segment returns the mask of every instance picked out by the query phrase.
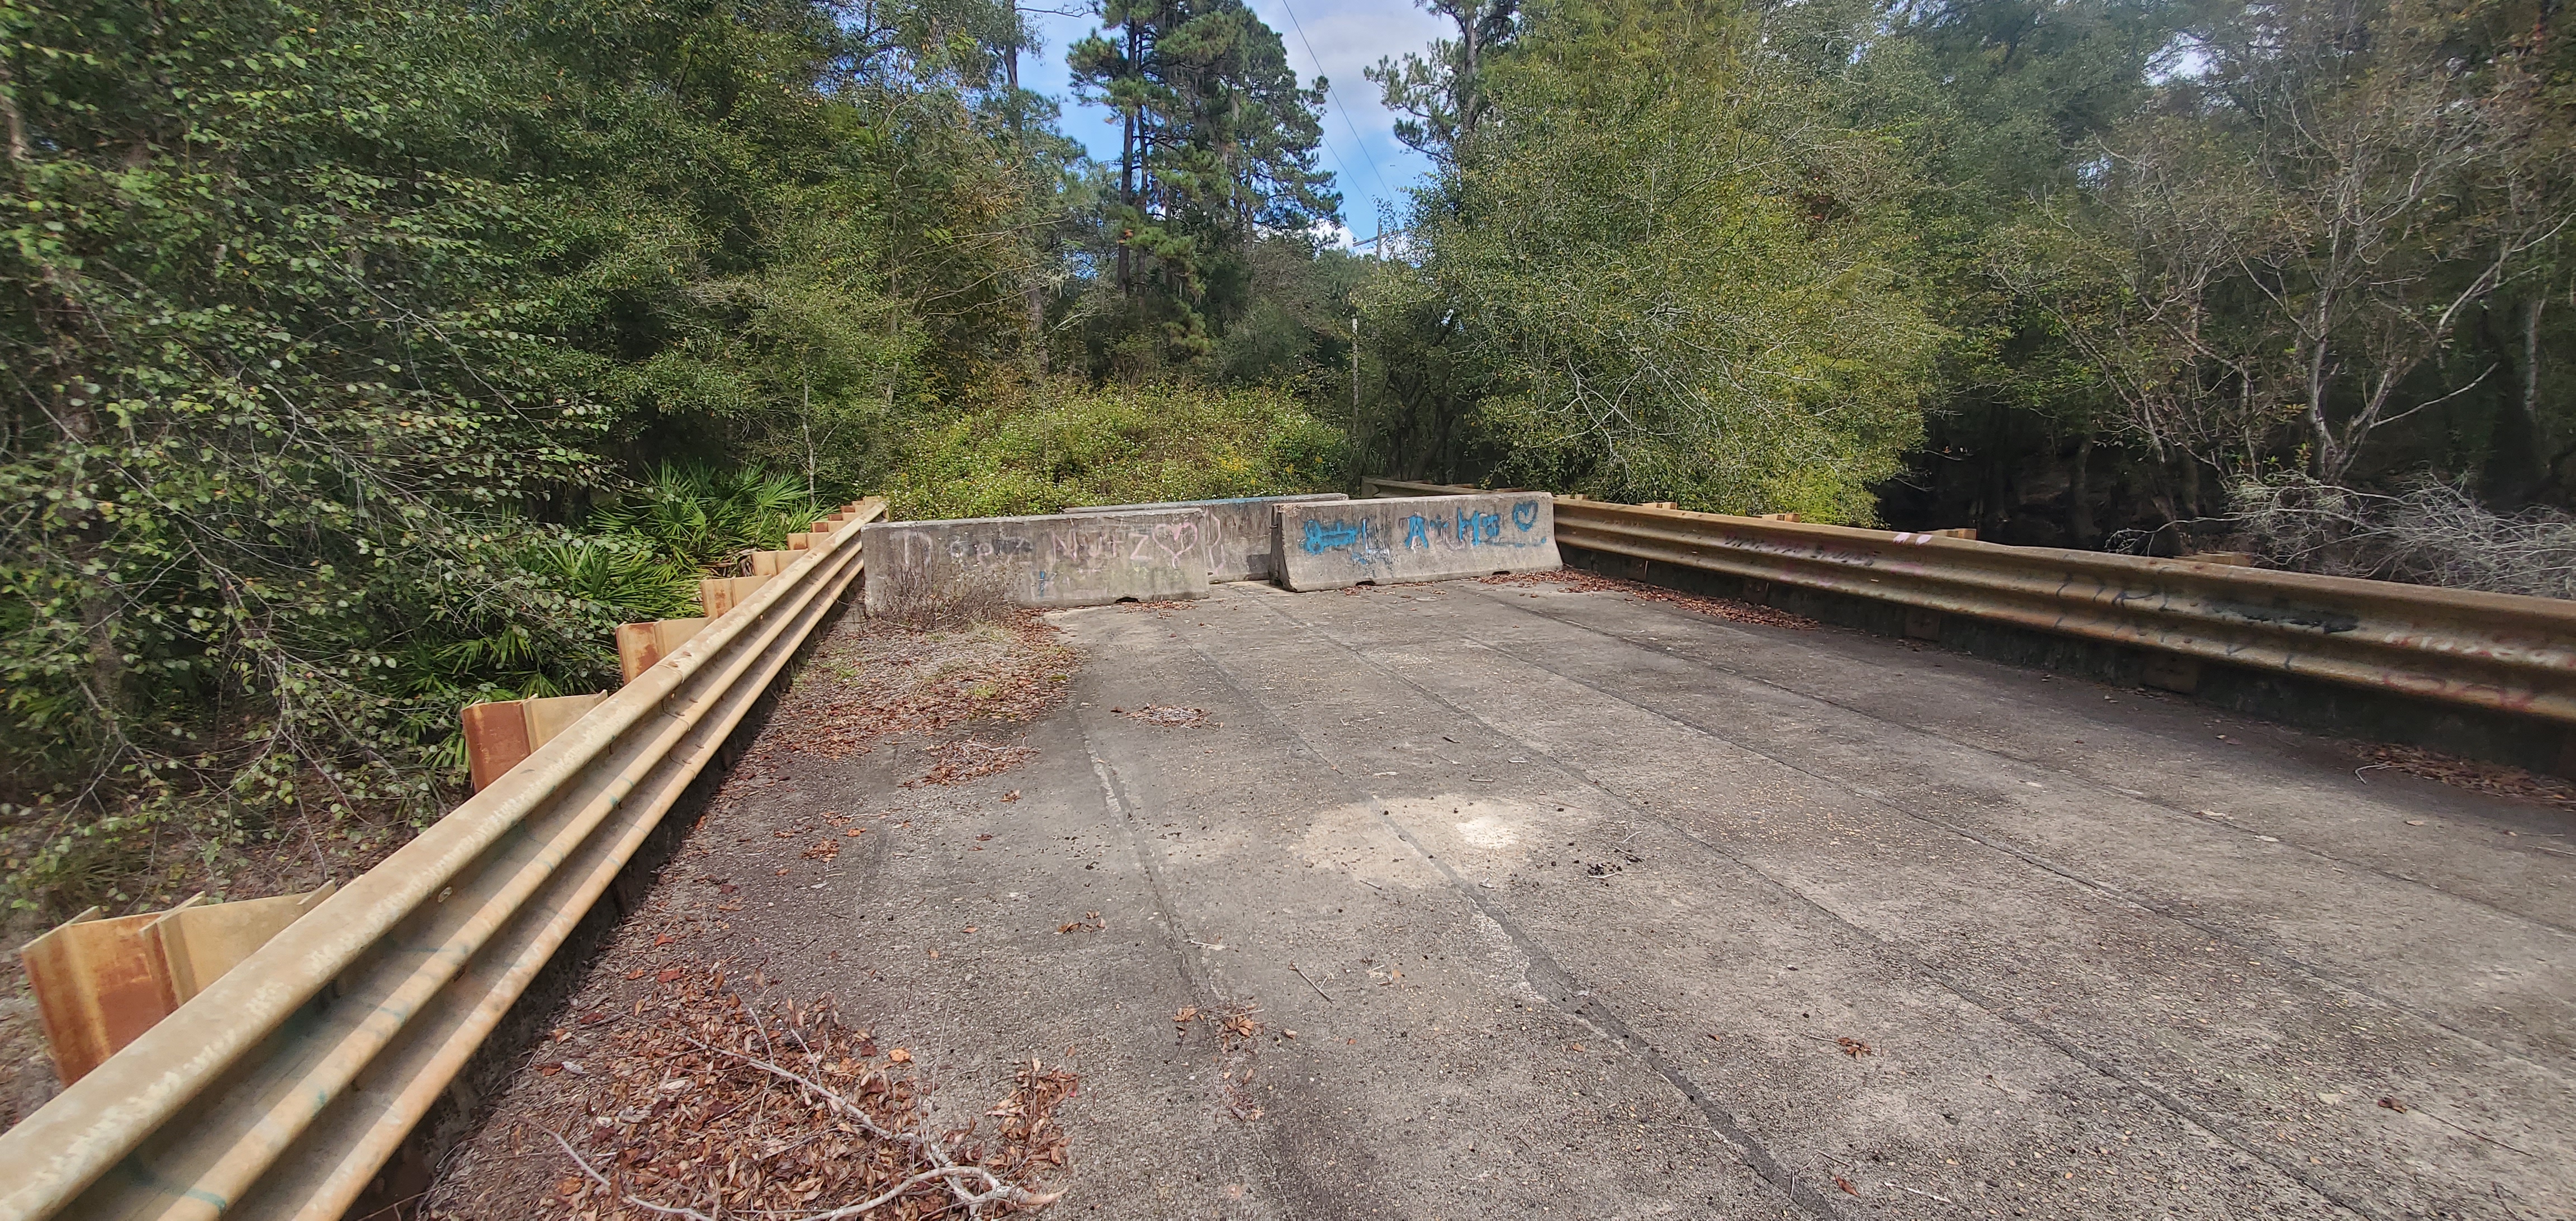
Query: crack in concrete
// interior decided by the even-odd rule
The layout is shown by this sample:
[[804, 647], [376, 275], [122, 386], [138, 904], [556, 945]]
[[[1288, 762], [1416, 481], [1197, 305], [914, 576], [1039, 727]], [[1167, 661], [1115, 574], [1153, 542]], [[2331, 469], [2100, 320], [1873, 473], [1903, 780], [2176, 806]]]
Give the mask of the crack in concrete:
[[1533, 941], [1516, 921], [1485, 900], [1476, 887], [1427, 850], [1389, 811], [1383, 798], [1324, 756], [1304, 734], [1243, 687], [1196, 639], [1186, 641], [1234, 697], [1342, 780], [1351, 791], [1366, 798], [1373, 813], [1409, 847], [1422, 856], [1475, 911], [1494, 924], [1526, 957], [1533, 987], [1552, 1007], [1618, 1041], [1623, 1051], [1644, 1064], [1700, 1111], [1716, 1133], [1730, 1143], [1748, 1167], [1810, 1215], [1833, 1220], [1849, 1214], [1818, 1189], [1789, 1172], [1733, 1113], [1656, 1051], [1552, 956]]
[[[1885, 717], [1856, 706], [1664, 646], [1655, 647], [1612, 630], [1590, 625], [1540, 608], [1522, 607], [1501, 596], [1480, 592], [1479, 596], [1508, 609], [1780, 692], [1790, 697], [1834, 708], [1898, 733], [1943, 743], [1984, 756], [2017, 764], [2037, 773], [2069, 777], [2080, 783], [2112, 792], [2139, 804], [2187, 818], [2196, 818], [2196, 812], [2165, 804], [2097, 779], [2063, 771], [2048, 771], [2042, 762]], [[2282, 844], [2311, 856], [2432, 893], [2564, 936], [2576, 937], [2576, 929], [2397, 873], [2393, 873], [2369, 863], [2338, 856], [2303, 843]], [[2228, 822], [2201, 822], [2205, 826], [2250, 837], [2259, 834], [2251, 828]], [[2530, 848], [2505, 848], [2517, 854], [2532, 854]], [[1524, 661], [1521, 655], [1497, 649]]]
[[[1645, 807], [1640, 807], [1594, 779], [1588, 771], [1570, 764], [1473, 711], [1383, 665], [1344, 638], [1273, 605], [1270, 610], [1395, 681], [1512, 742], [1640, 816], [1693, 843], [1855, 934], [1863, 942], [1895, 957], [1889, 965], [1914, 973], [2108, 1080], [2124, 1087], [2207, 1135], [2276, 1170], [2322, 1200], [2357, 1216], [2386, 1219], [2390, 1216], [2349, 1199], [2305, 1172], [2305, 1168], [2283, 1162], [2225, 1129], [2213, 1117], [2172, 1094], [2083, 1050], [2065, 1037], [2005, 1009], [1950, 974], [1894, 946], [1792, 886]], [[1488, 648], [1656, 717], [1721, 741], [1930, 825], [1943, 826], [1939, 821], [1910, 813], [1882, 799], [1852, 790], [1846, 784], [1801, 768], [1498, 647], [1487, 644]], [[1468, 901], [1485, 908], [1472, 892]]]
[[[2287, 951], [2249, 940], [2239, 933], [2174, 910], [2170, 905], [2131, 896], [2117, 887], [1997, 839], [1903, 806], [1882, 794], [1820, 772], [1725, 735], [1689, 717], [1656, 708], [1631, 695], [1613, 692], [1530, 656], [1497, 646], [1486, 646], [1514, 660], [1659, 719], [1842, 790], [1907, 819], [1950, 832], [2109, 899], [2174, 922], [2211, 939], [2293, 971], [2322, 988], [2382, 1005], [2447, 1033], [2490, 1056], [2511, 1061], [2570, 1085], [2557, 1068], [2517, 1052], [2496, 1046], [2440, 1017], [2354, 981], [2346, 980]], [[1676, 658], [1839, 708], [1843, 705], [1692, 658]], [[1632, 648], [1653, 652], [1623, 637], [1539, 612], [1509, 607], [1581, 631], [1593, 632]], [[1845, 709], [1886, 727], [1946, 742], [1952, 740], [1855, 709]], [[2436, 888], [2433, 893], [2483, 908], [2489, 905]], [[1963, 748], [2018, 762], [2015, 757], [1956, 742]], [[2544, 921], [2523, 917], [2526, 923], [2551, 932], [2564, 932]], [[2078, 778], [2079, 782], [2101, 789], [2098, 782]], [[2153, 808], [2172, 809], [2152, 802], [2140, 802]]]

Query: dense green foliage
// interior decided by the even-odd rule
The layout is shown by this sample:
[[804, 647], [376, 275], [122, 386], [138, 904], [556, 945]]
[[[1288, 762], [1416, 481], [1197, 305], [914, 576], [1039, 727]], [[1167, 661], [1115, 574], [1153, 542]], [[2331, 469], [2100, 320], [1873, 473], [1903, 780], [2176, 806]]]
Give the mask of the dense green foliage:
[[1401, 231], [1366, 256], [1328, 247], [1342, 200], [1317, 163], [1325, 94], [1241, 0], [1103, 0], [1099, 32], [1064, 49], [1078, 89], [1121, 120], [1116, 163], [1094, 165], [1055, 129], [1056, 102], [1017, 87], [1031, 35], [998, 0], [360, 0], [0, 0], [0, 701], [0, 849], [18, 881], [64, 894], [142, 832], [216, 844], [300, 816], [429, 817], [452, 798], [459, 703], [605, 686], [611, 624], [686, 610], [694, 582], [832, 501], [881, 491], [908, 515], [1037, 512], [1072, 503], [1343, 487], [1365, 470], [1851, 522], [1978, 526], [2003, 541], [2183, 547], [2191, 523], [2247, 487], [2452, 488], [2512, 511], [2576, 500], [2576, 393], [2566, 368], [2575, 73], [2553, 7], [2526, 0], [2297, 0], [2256, 5], [2149, 0], [1425, 0], [1457, 34], [1369, 71], [1432, 166]]
[[1044, 514], [1072, 505], [1136, 503], [1285, 494], [1333, 485], [1347, 465], [1342, 433], [1319, 423], [1297, 398], [1273, 388], [1085, 387], [1059, 382], [1011, 392], [1000, 401], [917, 434], [884, 491], [898, 517], [931, 518]]
[[1511, 482], [1625, 499], [1672, 499], [1727, 511], [1796, 511], [1822, 521], [1870, 521], [1873, 491], [1921, 434], [1919, 401], [1940, 334], [1900, 264], [1906, 164], [1814, 103], [1800, 76], [1760, 54], [1758, 22], [1739, 12], [1643, 0], [1533, 9], [1530, 29], [1484, 72], [1477, 133], [1451, 145], [1417, 219], [1418, 260], [1388, 267], [1363, 299], [1390, 342], [1442, 348], [1457, 380], [1431, 386], [1390, 371], [1392, 400], [1379, 415], [1378, 451], [1450, 477], [1462, 472], [1455, 442], [1473, 428], [1497, 456], [1492, 473]]
[[[1440, 173], [1418, 196], [1409, 252], [1366, 295], [1386, 359], [1368, 428], [1370, 463], [1412, 474], [1535, 482], [1713, 508], [1792, 508], [1832, 519], [1977, 526], [2008, 541], [2093, 545], [2114, 532], [2169, 550], [2237, 484], [2297, 471], [2337, 484], [2470, 479], [2497, 506], [2568, 502], [2576, 409], [2561, 359], [2571, 195], [2571, 73], [2553, 8], [2512, 1], [2318, 0], [2248, 6], [2157, 0], [1840, 0], [1752, 6], [1679, 0], [1430, 0], [1460, 34], [1371, 72]], [[1893, 479], [1917, 417], [1929, 434]]]
[[2287, 473], [2395, 488], [2426, 478], [2474, 481], [2481, 497], [2506, 510], [2567, 497], [2565, 463], [2576, 454], [2576, 406], [2556, 357], [2568, 319], [2545, 308], [2570, 288], [2560, 250], [2571, 206], [2569, 74], [2553, 8], [2492, 0], [2438, 7], [2409, 0], [2343, 0], [2240, 6], [2096, 1], [2077, 5], [1944, 4], [1889, 24], [1884, 79], [1903, 96], [1942, 99], [1914, 139], [1942, 192], [1919, 205], [1960, 322], [1951, 383], [1915, 486], [1889, 488], [1890, 511], [1977, 525], [2004, 541], [2092, 545], [2121, 528], [2161, 548], [2186, 546], [2187, 522], [2224, 509], [2226, 488]]
[[1063, 215], [1068, 147], [1044, 128], [1045, 105], [1006, 84], [1021, 35], [1011, 9], [970, 0], [860, 9], [784, 0], [709, 5], [408, 3], [305, 8], [280, 0], [204, 0], [174, 5], [0, 1], [0, 189], [7, 196], [0, 273], [14, 289], [0, 323], [7, 425], [0, 465], [0, 685], [10, 872], [26, 883], [80, 874], [83, 855], [186, 813], [172, 837], [244, 835], [292, 814], [435, 815], [453, 793], [455, 709], [469, 699], [596, 689], [614, 679], [610, 627], [687, 610], [698, 578], [846, 492], [885, 482], [911, 431], [943, 424], [951, 389], [1012, 375], [1031, 345], [1030, 298], [1055, 280], [1043, 233]]

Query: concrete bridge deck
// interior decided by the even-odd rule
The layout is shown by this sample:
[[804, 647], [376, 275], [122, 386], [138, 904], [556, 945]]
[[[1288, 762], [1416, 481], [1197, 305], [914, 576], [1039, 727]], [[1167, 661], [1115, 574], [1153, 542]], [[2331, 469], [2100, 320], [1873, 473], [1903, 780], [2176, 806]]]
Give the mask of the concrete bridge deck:
[[[739, 769], [666, 901], [687, 907], [681, 875], [739, 866], [734, 942], [791, 992], [828, 992], [971, 1079], [1037, 1053], [1080, 1072], [1060, 1214], [1130, 1217], [2569, 1217], [2576, 1202], [2576, 825], [2558, 812], [2374, 770], [2333, 744], [2162, 699], [1853, 633], [1731, 622], [1611, 592], [1467, 582], [1312, 594], [1223, 585], [1205, 602], [1056, 613], [1088, 656], [1063, 707], [1029, 728], [1029, 763], [959, 786], [902, 788], [902, 758], [774, 755]], [[884, 815], [827, 871], [767, 834], [827, 809]], [[1231, 1052], [1176, 1010], [1256, 1004], [1265, 1037]], [[1112, 710], [1200, 708], [1199, 723], [1165, 725]], [[1094, 911], [1105, 929], [1059, 932]]]

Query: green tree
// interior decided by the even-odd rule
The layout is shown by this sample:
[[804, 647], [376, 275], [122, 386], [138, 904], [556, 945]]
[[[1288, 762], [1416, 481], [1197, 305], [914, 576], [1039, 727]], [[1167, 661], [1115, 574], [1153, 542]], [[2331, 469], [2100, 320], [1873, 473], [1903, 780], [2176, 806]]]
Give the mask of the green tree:
[[1302, 234], [1338, 217], [1340, 198], [1316, 163], [1326, 82], [1300, 88], [1279, 37], [1239, 0], [1110, 0], [1100, 11], [1107, 31], [1075, 43], [1068, 56], [1077, 88], [1120, 113], [1123, 143], [1114, 181], [1101, 210], [1100, 251], [1115, 303], [1103, 309], [1109, 365], [1135, 379], [1169, 366], [1200, 367], [1252, 297], [1245, 251], [1264, 235]]
[[[75, 852], [180, 813], [195, 834], [286, 813], [435, 813], [449, 793], [456, 705], [475, 698], [597, 689], [613, 681], [608, 629], [679, 610], [702, 565], [729, 561], [642, 529], [636, 506], [696, 503], [748, 539], [813, 497], [885, 479], [902, 434], [952, 387], [1017, 368], [1033, 334], [1026, 293], [1055, 275], [1046, 246], [1069, 153], [1007, 76], [1023, 33], [1010, 6], [979, 0], [869, 6], [765, 0], [681, 9], [617, 0], [302, 7], [291, 0], [0, 2], [0, 276], [13, 290], [0, 314], [0, 718], [0, 799], [19, 880], [60, 877]], [[671, 458], [778, 470], [740, 510], [736, 472], [676, 483], [635, 479]]]
[[1379, 86], [1388, 109], [1407, 116], [1394, 122], [1393, 132], [1400, 141], [1436, 160], [1445, 160], [1458, 142], [1471, 136], [1489, 106], [1484, 87], [1484, 67], [1507, 48], [1517, 32], [1520, 0], [1416, 0], [1422, 7], [1450, 20], [1460, 31], [1456, 39], [1437, 39], [1422, 52], [1382, 58], [1364, 74]]
[[1459, 141], [1436, 186], [1417, 195], [1412, 259], [1392, 262], [1366, 295], [1379, 335], [1436, 335], [1454, 352], [1453, 390], [1474, 396], [1476, 428], [1502, 452], [1493, 474], [1517, 482], [1626, 499], [1674, 499], [1699, 508], [1798, 512], [1823, 521], [1872, 521], [1872, 484], [1896, 472], [1899, 455], [1920, 437], [1919, 400], [1939, 331], [1892, 257], [1901, 250], [1904, 164], [1868, 133], [1836, 125], [1761, 48], [1756, 22], [1740, 8], [1681, 0], [1596, 0], [1531, 9], [1515, 47], [1485, 67], [1486, 116], [1473, 139]]

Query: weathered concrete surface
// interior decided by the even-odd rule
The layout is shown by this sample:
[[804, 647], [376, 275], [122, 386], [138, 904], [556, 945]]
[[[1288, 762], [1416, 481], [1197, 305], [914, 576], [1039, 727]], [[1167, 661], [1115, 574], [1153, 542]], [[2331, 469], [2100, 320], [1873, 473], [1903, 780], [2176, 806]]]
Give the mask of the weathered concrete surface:
[[[2374, 771], [2327, 744], [2135, 691], [2062, 680], [1852, 632], [1740, 625], [1614, 595], [1457, 582], [1312, 597], [1235, 584], [1191, 605], [1074, 610], [1054, 617], [1090, 651], [1066, 709], [1032, 727], [1028, 765], [952, 788], [901, 786], [924, 762], [889, 750], [837, 761], [800, 756], [729, 784], [743, 804], [687, 869], [741, 882], [732, 957], [935, 1055], [955, 1095], [978, 1100], [1032, 1053], [1081, 1072], [1061, 1215], [1150, 1218], [1501, 1217], [2567, 1217], [2576, 1214], [2576, 867], [2565, 814]], [[833, 866], [800, 859], [783, 832], [829, 810], [879, 815]], [[1275, 1036], [1231, 1055], [1176, 1010], [1253, 1002]], [[1159, 726], [1112, 709], [1203, 708], [1203, 724]], [[1058, 932], [1097, 910], [1106, 928]]]
[[996, 589], [1020, 606], [1081, 607], [1122, 601], [1204, 597], [1210, 585], [1203, 552], [1209, 516], [1195, 508], [1098, 514], [876, 523], [861, 527], [866, 564], [864, 604], [869, 615], [885, 615], [907, 599], [944, 597], [979, 588]]
[[1208, 514], [1208, 528], [1203, 541], [1212, 583], [1273, 579], [1274, 534], [1277, 526], [1276, 507], [1285, 504], [1348, 501], [1342, 492], [1303, 495], [1107, 506], [1075, 506], [1064, 509], [1068, 515], [1199, 508]]
[[1552, 570], [1562, 567], [1553, 526], [1553, 497], [1545, 493], [1499, 493], [1485, 495], [1374, 499], [1327, 505], [1289, 505], [1278, 509], [1274, 570], [1286, 588], [1303, 591], [1339, 588], [1365, 583], [1394, 584]]

